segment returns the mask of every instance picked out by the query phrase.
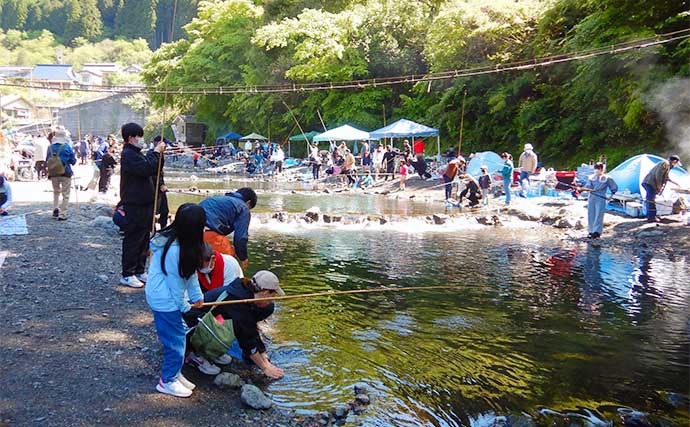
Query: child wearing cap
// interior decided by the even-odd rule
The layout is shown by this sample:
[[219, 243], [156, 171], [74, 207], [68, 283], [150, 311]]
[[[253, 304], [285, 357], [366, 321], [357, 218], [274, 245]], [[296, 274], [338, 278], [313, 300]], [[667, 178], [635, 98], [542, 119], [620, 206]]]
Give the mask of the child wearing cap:
[[485, 207], [489, 205], [489, 192], [491, 185], [491, 178], [488, 173], [488, 169], [485, 165], [481, 167], [482, 175], [479, 177], [478, 182], [482, 196], [482, 203]]

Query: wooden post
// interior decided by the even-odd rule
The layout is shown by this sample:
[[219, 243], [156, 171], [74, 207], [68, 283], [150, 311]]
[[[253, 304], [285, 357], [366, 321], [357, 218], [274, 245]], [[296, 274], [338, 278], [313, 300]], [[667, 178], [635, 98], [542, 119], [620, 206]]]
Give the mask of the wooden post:
[[463, 91], [463, 97], [461, 109], [461, 115], [460, 130], [459, 135], [458, 156], [461, 155], [461, 154], [463, 135], [464, 119], [465, 101], [467, 93], [467, 88], [465, 87]]

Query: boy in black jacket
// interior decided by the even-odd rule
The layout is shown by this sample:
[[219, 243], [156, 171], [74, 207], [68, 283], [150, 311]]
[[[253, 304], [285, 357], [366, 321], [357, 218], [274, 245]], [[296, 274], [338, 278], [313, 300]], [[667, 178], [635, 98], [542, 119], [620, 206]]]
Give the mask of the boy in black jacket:
[[125, 212], [127, 223], [124, 227], [124, 237], [122, 247], [122, 285], [138, 288], [143, 287], [146, 280], [145, 268], [148, 251], [148, 244], [153, 221], [156, 176], [163, 167], [162, 156], [167, 146], [163, 141], [145, 155], [140, 152], [146, 146], [142, 127], [135, 123], [128, 123], [121, 128], [124, 145], [121, 157], [121, 170], [120, 193], [122, 206]]

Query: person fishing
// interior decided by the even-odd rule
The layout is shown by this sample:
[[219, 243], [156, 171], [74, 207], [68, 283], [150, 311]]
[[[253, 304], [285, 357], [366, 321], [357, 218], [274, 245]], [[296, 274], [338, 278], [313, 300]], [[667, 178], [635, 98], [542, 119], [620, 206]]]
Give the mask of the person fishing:
[[[265, 320], [273, 313], [275, 306], [272, 301], [259, 301], [252, 303], [248, 302], [235, 304], [219, 305], [212, 310], [213, 315], [219, 315], [226, 320], [231, 320], [234, 334], [242, 351], [242, 357], [245, 362], [253, 364], [260, 368], [267, 377], [274, 379], [281, 379], [284, 374], [283, 370], [272, 364], [266, 354], [266, 347], [261, 337], [258, 327], [258, 322]], [[286, 295], [280, 286], [278, 277], [270, 271], [263, 270], [258, 272], [251, 278], [238, 277], [229, 284], [204, 293], [204, 300], [209, 303], [238, 300], [249, 300], [259, 298], [268, 298]], [[210, 308], [192, 309], [185, 317], [189, 325], [195, 325], [198, 321]], [[230, 363], [231, 360], [227, 354], [216, 359], [216, 363], [225, 364]], [[190, 353], [190, 360], [194, 361], [193, 357], [199, 357]], [[208, 266], [208, 261], [203, 264]]]
[[446, 200], [452, 200], [452, 183], [455, 178], [460, 170], [461, 167], [465, 162], [463, 158], [458, 158], [455, 151], [451, 150], [447, 152], [447, 156], [449, 160], [444, 173], [442, 177], [444, 182], [446, 183], [445, 187], [445, 192]]
[[464, 174], [461, 178], [464, 183], [465, 183], [465, 187], [458, 197], [459, 199], [458, 201], [459, 205], [462, 205], [462, 200], [466, 195], [470, 202], [469, 207], [472, 208], [478, 206], [479, 202], [480, 194], [480, 189], [478, 183], [474, 177], [469, 174]]
[[[252, 188], [244, 187], [233, 193], [226, 193], [225, 195], [209, 197], [198, 204], [204, 209], [206, 215], [207, 229], [204, 233], [204, 240], [220, 253], [234, 256], [240, 261], [242, 268], [246, 270], [248, 266], [248, 251], [247, 246], [249, 235], [249, 226], [251, 219], [250, 210], [256, 206], [257, 196]], [[229, 243], [227, 236], [233, 232], [233, 246]]]
[[613, 195], [618, 191], [618, 187], [615, 181], [606, 174], [606, 167], [603, 163], [599, 162], [594, 165], [594, 174], [590, 176], [585, 184], [581, 189], [590, 191], [588, 202], [588, 237], [591, 239], [596, 239], [600, 237], [603, 232], [603, 221], [608, 199], [607, 190]]
[[670, 172], [672, 168], [677, 166], [682, 167], [679, 156], [675, 155], [671, 155], [668, 160], [662, 160], [653, 167], [645, 177], [642, 183], [642, 187], [644, 188], [646, 193], [645, 198], [645, 204], [648, 222], [658, 222], [656, 203], [656, 196], [662, 193], [668, 181], [678, 186], [680, 185], [670, 178]]
[[203, 297], [196, 272], [203, 265], [203, 233], [206, 220], [204, 209], [192, 203], [186, 203], [179, 208], [171, 226], [163, 230], [151, 239], [150, 246], [153, 254], [149, 268], [147, 285], [145, 289], [146, 301], [153, 313], [155, 328], [163, 348], [163, 359], [160, 378], [155, 390], [177, 397], [190, 397], [195, 386], [182, 375], [181, 371], [185, 358], [187, 328], [183, 319], [183, 313], [189, 312], [192, 307], [201, 308], [203, 303]]
[[504, 152], [501, 154], [501, 158], [504, 162], [501, 170], [501, 176], [502, 176], [505, 195], [505, 204], [506, 206], [510, 205], [511, 199], [511, 186], [513, 179], [513, 175], [514, 167], [511, 154]]

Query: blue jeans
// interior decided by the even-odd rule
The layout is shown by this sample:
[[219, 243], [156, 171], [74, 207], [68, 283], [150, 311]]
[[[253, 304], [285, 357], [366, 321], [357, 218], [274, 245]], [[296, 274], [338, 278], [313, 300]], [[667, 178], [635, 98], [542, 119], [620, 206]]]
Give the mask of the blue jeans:
[[652, 220], [656, 218], [657, 212], [655, 200], [657, 194], [655, 189], [648, 184], [644, 183], [642, 185], [646, 192], [645, 200], [646, 214], [648, 220]]
[[512, 179], [510, 178], [504, 178], [503, 181], [504, 188], [505, 194], [505, 203], [506, 205], [510, 204], [511, 198], [511, 190], [510, 185], [511, 187]]
[[445, 183], [447, 183], [444, 188], [445, 188], [445, 194], [446, 200], [451, 199], [452, 191], [452, 183], [453, 179], [448, 177], [445, 175], [443, 175], [443, 179]]
[[[529, 186], [530, 182], [529, 176], [531, 174], [525, 171], [521, 171], [519, 177], [519, 181], [522, 189], [522, 193], [526, 195], [527, 186]], [[525, 179], [527, 183], [527, 185], [525, 185], [525, 184]]]
[[176, 379], [180, 372], [184, 363], [185, 353], [187, 327], [180, 311], [166, 312], [153, 311], [155, 327], [160, 341], [163, 346], [163, 359], [161, 371], [161, 377], [164, 383], [170, 382]]

